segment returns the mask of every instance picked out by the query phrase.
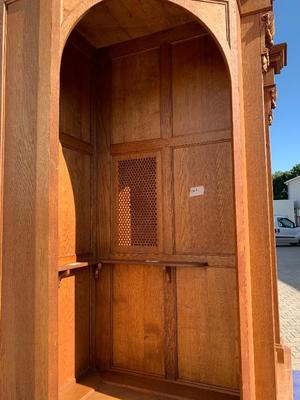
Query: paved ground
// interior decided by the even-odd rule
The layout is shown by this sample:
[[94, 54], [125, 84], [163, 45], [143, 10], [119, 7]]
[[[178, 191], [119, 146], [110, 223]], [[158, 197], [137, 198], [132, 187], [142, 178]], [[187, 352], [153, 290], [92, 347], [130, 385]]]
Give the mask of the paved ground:
[[300, 246], [295, 247], [287, 246], [277, 247], [278, 269], [279, 296], [280, 310], [281, 334], [284, 341], [292, 349], [293, 363], [293, 369], [300, 371]]

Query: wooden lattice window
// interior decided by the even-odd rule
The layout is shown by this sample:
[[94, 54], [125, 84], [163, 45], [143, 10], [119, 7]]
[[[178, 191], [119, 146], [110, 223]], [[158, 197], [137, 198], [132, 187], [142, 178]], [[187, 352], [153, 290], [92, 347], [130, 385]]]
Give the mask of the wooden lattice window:
[[157, 248], [159, 245], [159, 230], [158, 223], [159, 219], [158, 210], [158, 161], [156, 155], [147, 156], [142, 156], [133, 157], [119, 159], [115, 161], [115, 201], [114, 199], [115, 207], [114, 242], [116, 247], [131, 248]]

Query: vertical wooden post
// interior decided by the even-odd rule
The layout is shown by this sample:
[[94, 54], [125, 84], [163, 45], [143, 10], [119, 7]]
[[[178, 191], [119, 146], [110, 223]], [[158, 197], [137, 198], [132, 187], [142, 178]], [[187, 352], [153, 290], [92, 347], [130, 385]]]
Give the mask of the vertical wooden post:
[[236, 222], [237, 264], [237, 279], [239, 311], [240, 355], [240, 367], [241, 383], [240, 387], [242, 400], [255, 400], [255, 378], [254, 363], [253, 340], [253, 326], [252, 305], [249, 237], [248, 205], [246, 155], [244, 114], [242, 60], [240, 16], [238, 9], [232, 7], [230, 19], [231, 23], [230, 30], [236, 34], [232, 36], [232, 63], [231, 67], [232, 91], [233, 147], [234, 172], [235, 194]]
[[272, 292], [272, 276], [271, 269], [272, 263], [271, 256], [269, 218], [269, 195], [268, 188], [269, 170], [265, 129], [263, 76], [262, 63], [262, 31], [263, 27], [262, 14], [258, 12], [242, 17], [242, 35], [243, 68], [246, 153], [248, 196], [248, 211], [251, 277], [254, 355], [256, 400], [276, 400], [275, 343]]
[[274, 70], [273, 68], [267, 72], [264, 77], [264, 95], [265, 117], [265, 124], [267, 163], [268, 186], [269, 198], [269, 205], [268, 220], [270, 233], [269, 237], [270, 241], [272, 285], [273, 307], [274, 327], [275, 341], [276, 345], [279, 345], [281, 340], [280, 335], [279, 308], [278, 297], [277, 278], [276, 249], [274, 231], [274, 218], [273, 195], [273, 184], [271, 170], [272, 172], [271, 155], [270, 132], [269, 125], [271, 124], [272, 114], [272, 102], [275, 102], [276, 92], [276, 88], [274, 80]]
[[6, 52], [2, 52], [1, 67], [7, 72], [2, 75], [2, 93], [1, 118], [4, 149], [3, 188], [3, 219], [0, 224], [3, 231], [1, 297], [6, 300], [1, 302], [1, 350], [0, 367], [1, 373], [0, 392], [2, 397], [13, 400], [23, 399], [50, 400], [57, 399], [57, 340], [56, 335], [57, 307], [57, 213], [58, 117], [59, 39], [60, 5], [58, 0], [37, 0], [29, 2], [24, 0], [1, 1], [4, 22], [2, 42], [5, 41]]

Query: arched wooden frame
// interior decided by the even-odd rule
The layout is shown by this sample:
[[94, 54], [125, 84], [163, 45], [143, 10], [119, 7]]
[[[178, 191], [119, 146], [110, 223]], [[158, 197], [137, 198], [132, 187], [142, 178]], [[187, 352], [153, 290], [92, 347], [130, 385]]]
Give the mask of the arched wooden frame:
[[[232, 48], [237, 48], [236, 35], [232, 35], [231, 47], [227, 39], [212, 14], [206, 12], [208, 10], [201, 7], [202, 1], [166, 0], [160, 0], [177, 5], [192, 15], [210, 34], [219, 48], [224, 60], [225, 64], [231, 84], [232, 106], [233, 152], [234, 172], [235, 203], [240, 205], [236, 209], [236, 225], [237, 247], [237, 279], [239, 312], [241, 368], [241, 394], [244, 399], [251, 399], [254, 393], [254, 370], [251, 313], [250, 276], [250, 261], [248, 258], [248, 227], [246, 176], [246, 167], [244, 164], [245, 144], [243, 136], [244, 127], [240, 115], [240, 109], [241, 105], [240, 100], [242, 96], [241, 88], [242, 84], [240, 75], [238, 62], [239, 54], [232, 51]], [[89, 11], [94, 6], [102, 2], [104, 0], [84, 0], [72, 10], [63, 21], [61, 26], [60, 47], [60, 57], [62, 57], [64, 48], [69, 36], [78, 23]], [[238, 28], [237, 19], [237, 14], [230, 8], [229, 20], [231, 32], [236, 32]]]
[[[41, 194], [40, 198], [35, 205], [37, 218], [46, 216], [45, 220], [37, 223], [37, 238], [32, 239], [35, 246], [35, 280], [34, 284], [36, 299], [36, 303], [47, 310], [43, 325], [39, 315], [41, 311], [37, 311], [34, 319], [42, 324], [36, 340], [41, 343], [41, 350], [36, 354], [34, 371], [38, 370], [40, 375], [35, 377], [39, 382], [35, 389], [42, 399], [57, 399], [57, 384], [56, 369], [52, 366], [56, 364], [57, 331], [57, 272], [56, 268], [57, 258], [57, 176], [58, 154], [59, 76], [61, 57], [66, 40], [78, 22], [92, 6], [101, 2], [97, 0], [85, 0], [73, 9], [60, 26], [60, 0], [49, 1], [40, 2], [41, 9], [29, 8], [28, 15], [40, 16], [39, 35], [39, 44], [44, 46], [44, 52], [48, 55], [40, 60], [40, 72], [47, 71], [47, 76], [41, 75], [41, 81], [37, 89], [37, 100], [42, 107], [36, 111], [38, 138], [37, 142], [38, 156], [37, 166], [41, 167], [45, 164], [45, 170], [34, 171], [38, 188], [36, 195]], [[224, 56], [231, 80], [232, 100], [235, 198], [237, 204], [236, 213], [237, 251], [237, 265], [239, 306], [240, 316], [242, 396], [244, 400], [253, 398], [254, 383], [254, 369], [252, 345], [252, 335], [249, 257], [248, 224], [244, 129], [240, 109], [242, 102], [240, 67], [239, 63], [240, 49], [238, 42], [238, 19], [235, 8], [230, 8], [230, 31], [233, 32], [230, 49], [229, 44], [210, 13], [205, 12], [201, 1], [183, 0], [167, 0], [178, 5], [195, 16], [213, 36]], [[7, 35], [6, 24], [8, 7], [17, 1], [2, 1], [2, 37]], [[1, 92], [2, 101], [5, 99], [5, 67], [1, 70], [2, 79]], [[1, 153], [3, 152], [5, 123], [2, 117], [1, 129]], [[6, 48], [2, 46], [2, 59], [6, 60]], [[5, 110], [2, 102], [2, 116]], [[46, 249], [44, 254], [40, 247]], [[44, 365], [44, 370], [40, 369]]]

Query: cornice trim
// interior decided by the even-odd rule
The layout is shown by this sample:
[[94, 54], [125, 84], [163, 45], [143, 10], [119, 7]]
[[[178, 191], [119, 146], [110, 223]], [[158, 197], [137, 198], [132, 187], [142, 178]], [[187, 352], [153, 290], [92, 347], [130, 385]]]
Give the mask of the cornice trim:
[[270, 66], [275, 69], [274, 70], [275, 74], [280, 74], [281, 70], [286, 66], [287, 66], [287, 43], [281, 43], [274, 46], [273, 46], [270, 52]]
[[242, 11], [243, 7], [241, 4], [240, 0], [237, 0], [238, 10], [239, 8], [240, 15], [242, 18], [247, 17], [254, 15], [260, 14], [261, 13], [265, 13], [271, 11], [273, 11], [273, 5], [271, 5], [267, 7], [256, 9], [248, 12], [244, 12]]

